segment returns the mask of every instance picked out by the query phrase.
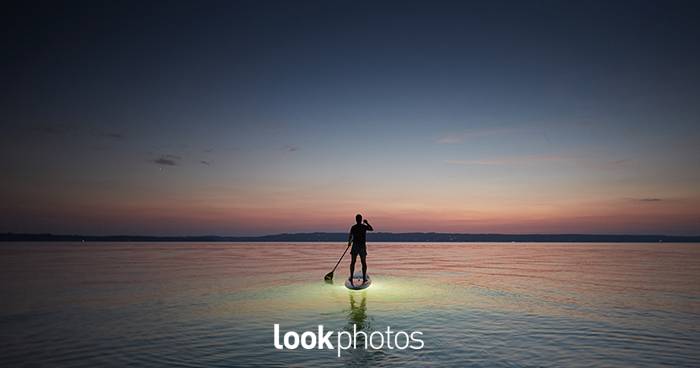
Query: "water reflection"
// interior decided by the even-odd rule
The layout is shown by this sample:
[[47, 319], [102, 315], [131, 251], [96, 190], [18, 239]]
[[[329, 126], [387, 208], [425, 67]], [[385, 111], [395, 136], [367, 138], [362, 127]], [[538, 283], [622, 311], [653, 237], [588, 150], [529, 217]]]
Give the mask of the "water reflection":
[[[350, 309], [346, 312], [348, 321], [345, 329], [355, 336], [355, 332], [363, 331], [367, 333], [371, 333], [371, 322], [372, 318], [367, 314], [367, 291], [348, 291]], [[345, 365], [352, 367], [364, 367], [375, 366], [381, 363], [384, 357], [384, 353], [380, 350], [375, 350], [369, 349], [365, 346], [366, 340], [366, 335], [361, 333], [356, 333], [355, 347], [345, 352]]]
[[367, 314], [366, 297], [366, 292], [365, 291], [359, 293], [355, 292], [349, 292], [350, 308], [348, 314], [348, 325], [347, 330], [352, 331], [353, 329], [353, 325], [355, 325], [358, 331], [368, 329], [369, 327], [369, 323]]

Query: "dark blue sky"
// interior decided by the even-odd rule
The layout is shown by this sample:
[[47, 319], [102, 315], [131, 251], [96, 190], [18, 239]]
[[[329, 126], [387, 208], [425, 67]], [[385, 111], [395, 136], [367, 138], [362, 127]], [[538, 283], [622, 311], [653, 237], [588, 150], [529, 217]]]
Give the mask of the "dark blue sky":
[[143, 3], [137, 2], [54, 2], [8, 6], [3, 17], [4, 51], [2, 81], [2, 154], [3, 230], [104, 233], [195, 233], [250, 234], [283, 231], [336, 230], [359, 210], [383, 221], [388, 231], [427, 231], [699, 233], [700, 135], [700, 8], [696, 2], [443, 2], [224, 2]]

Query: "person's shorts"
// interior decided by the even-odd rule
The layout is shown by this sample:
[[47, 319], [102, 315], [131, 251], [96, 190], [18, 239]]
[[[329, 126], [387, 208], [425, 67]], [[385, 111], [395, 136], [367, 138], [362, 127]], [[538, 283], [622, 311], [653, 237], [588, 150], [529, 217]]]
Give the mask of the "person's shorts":
[[354, 255], [359, 255], [364, 258], [367, 254], [366, 248], [366, 244], [353, 244], [352, 248], [351, 249], [351, 255], [356, 256]]

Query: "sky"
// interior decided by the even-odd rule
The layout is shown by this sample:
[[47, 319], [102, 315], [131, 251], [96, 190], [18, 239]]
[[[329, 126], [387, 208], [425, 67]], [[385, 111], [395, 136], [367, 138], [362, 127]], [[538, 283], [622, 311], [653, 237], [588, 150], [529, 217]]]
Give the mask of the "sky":
[[360, 212], [380, 231], [401, 232], [700, 234], [700, 21], [698, 2], [666, 1], [565, 1], [467, 2], [308, 1], [94, 2], [17, 3], [4, 9], [0, 112], [0, 232], [160, 235], [253, 235], [288, 232], [346, 231]]

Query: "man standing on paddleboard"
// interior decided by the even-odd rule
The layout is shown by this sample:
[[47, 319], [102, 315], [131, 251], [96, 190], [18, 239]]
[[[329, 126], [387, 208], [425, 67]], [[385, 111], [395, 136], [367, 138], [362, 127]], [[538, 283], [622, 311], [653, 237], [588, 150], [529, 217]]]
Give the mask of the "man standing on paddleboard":
[[372, 226], [365, 219], [364, 222], [361, 214], [356, 214], [356, 224], [351, 227], [348, 242], [352, 242], [351, 256], [350, 273], [349, 281], [352, 285], [356, 259], [359, 254], [362, 263], [363, 283], [367, 282], [367, 270], [366, 257], [367, 253], [366, 248], [366, 231], [373, 231]]

